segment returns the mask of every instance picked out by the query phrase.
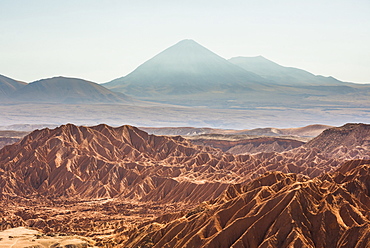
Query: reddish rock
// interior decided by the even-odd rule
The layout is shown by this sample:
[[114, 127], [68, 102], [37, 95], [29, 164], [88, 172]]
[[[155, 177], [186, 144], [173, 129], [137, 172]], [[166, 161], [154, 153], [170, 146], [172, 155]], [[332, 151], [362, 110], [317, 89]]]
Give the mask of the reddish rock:
[[[370, 194], [370, 164], [354, 161], [352, 167], [342, 166], [337, 172], [326, 174], [318, 178], [311, 179], [293, 174], [286, 174], [279, 172], [268, 173], [246, 184], [230, 186], [228, 190], [218, 198], [179, 218], [168, 222], [165, 226], [153, 230], [139, 231], [140, 235], [133, 235], [124, 243], [122, 247], [137, 247], [147, 245], [149, 239], [153, 247], [330, 247], [370, 247]], [[352, 186], [357, 183], [357, 187]]]

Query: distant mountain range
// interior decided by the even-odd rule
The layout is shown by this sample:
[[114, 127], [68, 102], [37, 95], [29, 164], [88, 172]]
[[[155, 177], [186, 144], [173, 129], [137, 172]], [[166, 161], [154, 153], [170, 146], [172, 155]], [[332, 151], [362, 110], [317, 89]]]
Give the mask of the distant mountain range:
[[202, 46], [192, 40], [183, 40], [160, 53], [140, 66], [127, 76], [116, 79], [103, 85], [112, 90], [139, 97], [173, 95], [187, 95], [200, 93], [217, 92], [230, 92], [247, 91], [264, 88], [268, 85], [265, 79], [240, 67], [233, 64]]
[[128, 75], [101, 85], [81, 79], [60, 77], [41, 80], [27, 84], [2, 76], [0, 78], [0, 102], [63, 103], [128, 103], [134, 99], [165, 104], [218, 109], [244, 109], [251, 110], [271, 108], [284, 109], [290, 108], [301, 109], [321, 109], [319, 110], [342, 108], [365, 108], [370, 107], [370, 84], [358, 84], [343, 82], [331, 77], [317, 76], [300, 69], [282, 66], [261, 56], [255, 57], [237, 57], [226, 60], [192, 40], [183, 40], [165, 50], [144, 63]]
[[113, 92], [98, 84], [84, 80], [75, 78], [57, 77], [40, 80], [29, 84], [23, 83], [1, 76], [0, 77], [0, 89], [2, 89], [2, 97], [0, 100], [8, 102], [27, 102], [50, 103], [64, 103], [68, 104], [85, 103], [121, 103], [130, 101], [131, 98], [121, 93]]
[[367, 99], [370, 95], [370, 85], [362, 85], [343, 82], [331, 77], [317, 76], [303, 70], [279, 65], [261, 56], [255, 57], [238, 57], [227, 60], [214, 53], [192, 40], [183, 40], [160, 53], [144, 63], [128, 75], [114, 80], [103, 85], [111, 90], [121, 92], [145, 100], [174, 104], [192, 106], [206, 106], [212, 108], [232, 108], [279, 107], [299, 107], [331, 105], [337, 106], [345, 104], [368, 104]]
[[[227, 140], [234, 136], [234, 139], [239, 139], [237, 135], [244, 136], [242, 135], [253, 137], [268, 137], [289, 136], [313, 138], [320, 134], [323, 130], [333, 127], [325, 125], [316, 124], [310, 125], [304, 127], [294, 128], [278, 129], [280, 128], [257, 128], [249, 130], [247, 129], [242, 130], [222, 129], [205, 128], [183, 127], [162, 127], [158, 128], [152, 127], [140, 127], [140, 129], [154, 135], [172, 135], [191, 136], [201, 138], [216, 139], [220, 139], [227, 137]], [[13, 125], [6, 128], [4, 126], [3, 130], [24, 130], [23, 125]], [[246, 138], [245, 136], [240, 138]]]
[[234, 93], [241, 90], [246, 91], [255, 89], [262, 90], [262, 86], [273, 87], [274, 85], [305, 86], [332, 85], [340, 85], [346, 84], [332, 77], [316, 76], [306, 71], [300, 69], [281, 66], [261, 56], [255, 57], [237, 57], [226, 60], [192, 40], [183, 40], [160, 53], [144, 63], [128, 75], [104, 84], [107, 88], [139, 97], [151, 95], [179, 95], [195, 93], [218, 91]]
[[228, 60], [230, 62], [250, 72], [252, 72], [266, 79], [282, 85], [298, 86], [303, 85], [309, 86], [326, 85], [340, 85], [344, 84], [344, 83], [332, 77], [317, 76], [311, 73], [301, 69], [290, 67], [284, 67], [261, 56], [255, 57], [235, 57]]

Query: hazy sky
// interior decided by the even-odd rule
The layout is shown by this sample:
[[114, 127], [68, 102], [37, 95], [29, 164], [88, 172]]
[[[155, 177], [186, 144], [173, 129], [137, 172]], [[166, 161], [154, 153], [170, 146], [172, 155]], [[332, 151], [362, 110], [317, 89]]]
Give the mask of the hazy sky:
[[343, 81], [360, 82], [370, 82], [370, 0], [237, 0], [229, 1], [207, 0], [190, 0], [186, 1], [166, 0], [147, 1], [105, 0], [0, 0], [0, 74], [16, 79], [28, 82], [59, 75], [82, 78], [100, 83], [124, 76], [141, 64], [161, 51], [183, 39], [193, 39], [219, 55], [227, 59], [236, 56], [254, 56], [261, 55], [284, 66], [292, 66], [307, 70], [313, 73], [327, 76], [331, 75]]

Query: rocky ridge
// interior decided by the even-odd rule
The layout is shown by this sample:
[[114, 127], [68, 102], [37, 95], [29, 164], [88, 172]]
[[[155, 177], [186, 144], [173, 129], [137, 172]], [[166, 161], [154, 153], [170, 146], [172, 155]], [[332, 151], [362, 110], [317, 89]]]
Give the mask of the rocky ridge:
[[231, 185], [219, 198], [202, 205], [185, 215], [163, 224], [150, 223], [151, 227], [143, 226], [138, 232], [125, 234], [130, 238], [124, 242], [123, 246], [134, 247], [149, 245], [153, 247], [294, 247], [368, 247], [370, 243], [370, 183], [370, 161], [349, 161], [333, 173], [324, 174], [320, 177], [312, 179], [294, 174], [286, 174], [279, 172], [270, 172], [246, 184]]
[[[20, 142], [3, 148], [0, 152], [0, 173], [1, 181], [0, 194], [4, 196], [17, 195], [25, 196], [35, 194], [57, 197], [80, 198], [120, 197], [141, 200], [181, 201], [185, 200], [201, 202], [216, 197], [231, 183], [239, 183], [247, 181], [269, 171], [279, 171], [287, 173], [298, 173], [314, 177], [324, 172], [333, 170], [345, 160], [356, 159], [370, 159], [370, 152], [363, 145], [367, 145], [366, 137], [346, 148], [333, 149], [330, 153], [325, 153], [314, 145], [327, 142], [326, 132], [305, 145], [282, 153], [271, 152], [248, 155], [232, 155], [210, 147], [197, 146], [180, 137], [170, 137], [150, 135], [134, 127], [128, 126], [113, 128], [106, 125], [91, 127], [80, 127], [69, 124], [51, 130], [47, 129], [37, 130], [23, 138]], [[356, 132], [368, 129], [368, 125], [357, 125]]]
[[[142, 198], [154, 189], [165, 186], [171, 188], [178, 184], [187, 184], [189, 179], [184, 176], [175, 181], [172, 177], [177, 177], [181, 174], [198, 173], [207, 162], [213, 157], [221, 158], [221, 151], [205, 147], [194, 146], [180, 137], [170, 138], [150, 135], [136, 128], [129, 126], [114, 128], [104, 125], [92, 127], [79, 127], [69, 124], [52, 130], [48, 129], [34, 131], [19, 142], [13, 145], [5, 147], [0, 151], [0, 176], [3, 180], [0, 188], [2, 196], [40, 194], [44, 196], [90, 198], [111, 197]], [[211, 183], [216, 188], [221, 187], [220, 191], [225, 187], [219, 179]], [[202, 182], [194, 182], [192, 186], [202, 185], [210, 187]], [[193, 165], [194, 169], [188, 166]], [[180, 167], [180, 163], [185, 165]]]

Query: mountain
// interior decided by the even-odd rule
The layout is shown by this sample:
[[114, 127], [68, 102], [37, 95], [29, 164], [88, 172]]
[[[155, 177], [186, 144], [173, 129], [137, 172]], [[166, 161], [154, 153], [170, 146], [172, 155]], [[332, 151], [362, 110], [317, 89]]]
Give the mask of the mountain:
[[344, 165], [336, 172], [323, 175], [319, 178], [311, 179], [295, 174], [286, 174], [279, 172], [270, 172], [248, 183], [239, 185], [231, 185], [225, 193], [216, 199], [202, 204], [182, 215], [171, 219], [168, 215], [166, 223], [160, 219], [155, 223], [144, 225], [138, 230], [134, 229], [123, 233], [131, 238], [123, 241], [122, 247], [258, 247], [370, 247], [370, 220], [369, 216], [370, 206], [369, 186], [370, 174], [370, 160], [366, 161], [351, 161]]
[[[169, 137], [149, 135], [145, 132], [130, 126], [125, 126], [114, 128], [104, 125], [89, 127], [77, 126], [69, 124], [51, 130], [47, 128], [34, 131], [15, 144], [7, 146], [0, 150], [0, 197], [21, 196], [27, 196], [35, 194], [56, 198], [61, 197], [87, 199], [92, 199], [104, 197], [120, 197], [125, 199], [167, 201], [178, 201], [187, 199], [196, 202], [209, 199], [221, 193], [226, 187], [228, 176], [221, 171], [215, 173], [212, 167], [213, 163], [223, 160], [224, 155], [221, 151], [206, 147], [196, 146], [180, 137]], [[185, 178], [188, 173], [200, 176], [194, 181]], [[193, 195], [185, 194], [178, 194], [180, 189], [193, 191]], [[198, 179], [208, 183], [197, 183]], [[159, 193], [165, 189], [167, 194]]]
[[336, 108], [361, 108], [369, 105], [368, 98], [370, 94], [370, 86], [342, 82], [332, 77], [316, 76], [306, 71], [300, 69], [281, 66], [260, 56], [251, 58], [239, 57], [226, 60], [192, 40], [183, 40], [165, 50], [141, 65], [128, 75], [114, 80], [103, 85], [113, 91], [121, 92], [144, 100], [177, 105], [204, 107], [215, 109], [242, 109], [251, 110], [267, 108], [295, 108], [307, 110], [314, 108], [324, 111], [330, 106]]
[[[324, 109], [326, 104], [330, 104], [337, 107], [348, 105], [356, 107], [367, 105], [368, 101], [364, 100], [370, 96], [370, 84], [358, 84], [343, 82], [332, 77], [325, 77], [320, 75], [316, 75], [301, 69], [290, 67], [284, 67], [261, 56], [256, 57], [235, 57], [228, 60], [228, 61], [260, 76], [276, 84], [276, 87], [283, 87], [286, 97], [293, 100], [299, 104], [306, 105], [315, 105]], [[295, 106], [290, 103], [289, 106]], [[299, 96], [299, 98], [295, 98], [295, 96]]]
[[24, 102], [53, 103], [72, 103], [70, 104], [79, 103], [116, 103], [129, 102], [130, 98], [121, 93], [113, 92], [98, 84], [84, 80], [75, 78], [55, 77], [54, 78], [44, 79], [28, 84], [14, 92], [12, 95], [13, 100]]
[[307, 86], [328, 85], [340, 85], [344, 86], [344, 83], [332, 77], [317, 76], [311, 73], [301, 69], [290, 67], [285, 67], [280, 65], [261, 56], [255, 57], [235, 57], [228, 60], [230, 62], [241, 67], [246, 70], [254, 73], [260, 76], [273, 81], [279, 84], [286, 85], [292, 85], [296, 86], [303, 85]]
[[20, 89], [26, 85], [27, 84], [4, 76], [2, 75], [0, 75], [0, 99], [3, 100], [3, 99], [8, 97], [14, 92]]
[[370, 150], [370, 125], [360, 123], [358, 124], [353, 123], [349, 123], [340, 127], [336, 127], [324, 130], [319, 136], [313, 139], [306, 144], [306, 147], [314, 147], [319, 149], [323, 152], [328, 153], [334, 153], [340, 150], [344, 152], [348, 152], [348, 150], [361, 148], [363, 150]]
[[239, 67], [231, 63], [192, 40], [183, 40], [165, 50], [141, 65], [127, 76], [116, 79], [103, 85], [112, 90], [122, 92], [129, 95], [140, 97], [152, 96], [181, 95], [185, 95], [209, 92], [238, 92], [239, 90], [250, 91], [266, 86], [266, 80], [253, 73], [246, 71]]

